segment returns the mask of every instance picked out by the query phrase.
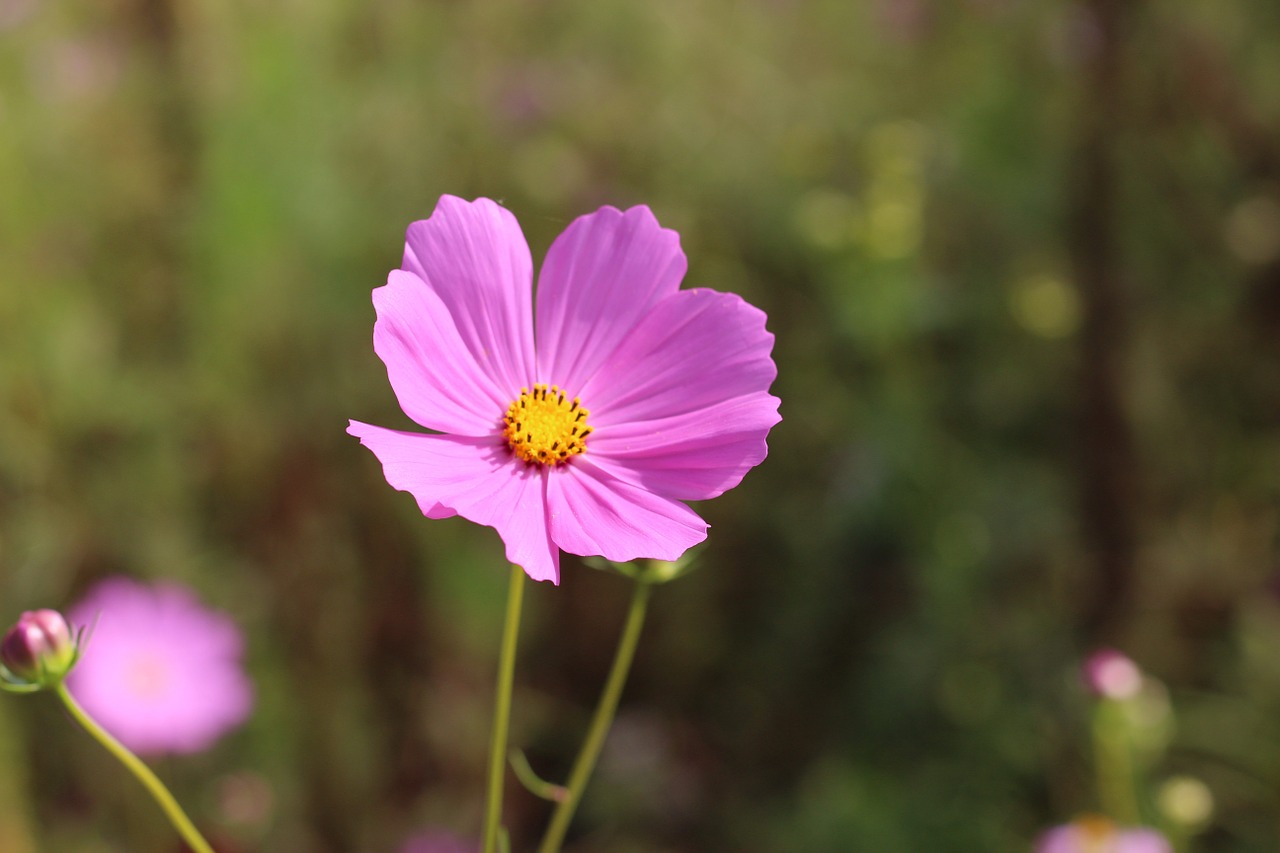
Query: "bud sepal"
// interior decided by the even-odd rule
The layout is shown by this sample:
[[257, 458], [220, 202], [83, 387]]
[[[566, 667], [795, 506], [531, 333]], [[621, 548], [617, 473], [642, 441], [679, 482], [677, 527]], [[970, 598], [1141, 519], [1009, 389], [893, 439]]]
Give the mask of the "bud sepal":
[[688, 552], [676, 561], [668, 561], [653, 559], [642, 560], [631, 563], [621, 563], [608, 560], [602, 557], [585, 557], [582, 562], [591, 568], [603, 571], [616, 573], [640, 583], [648, 585], [661, 585], [682, 577], [701, 565], [698, 559], [700, 552]]

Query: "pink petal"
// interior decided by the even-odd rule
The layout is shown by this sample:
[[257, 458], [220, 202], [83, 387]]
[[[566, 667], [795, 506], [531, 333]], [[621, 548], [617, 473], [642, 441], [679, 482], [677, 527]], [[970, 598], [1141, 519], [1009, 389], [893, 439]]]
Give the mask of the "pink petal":
[[697, 289], [679, 292], [660, 303], [638, 325], [581, 392], [595, 430], [588, 442], [588, 452], [596, 462], [616, 475], [670, 497], [687, 500], [712, 498], [733, 486], [767, 454], [766, 438], [770, 428], [779, 421], [777, 398], [767, 393], [777, 371], [770, 355], [774, 337], [765, 330], [765, 314], [735, 295]]
[[1169, 841], [1157, 831], [1150, 829], [1140, 828], [1117, 832], [1115, 839], [1115, 848], [1118, 853], [1173, 853], [1173, 848]]
[[528, 245], [513, 214], [486, 198], [470, 202], [451, 196], [442, 196], [429, 219], [412, 223], [407, 230], [403, 269], [420, 277], [439, 297], [453, 319], [457, 332], [480, 370], [488, 374], [510, 399], [523, 387], [532, 385], [534, 361], [531, 318], [532, 264]]
[[765, 314], [736, 295], [701, 289], [681, 291], [658, 304], [635, 328], [582, 390], [583, 403], [592, 411], [590, 422], [597, 427], [684, 413], [739, 396], [765, 393], [776, 376], [776, 368], [770, 356], [774, 337], [764, 329]]
[[614, 477], [578, 456], [567, 466], [550, 472], [547, 482], [547, 496], [552, 540], [563, 550], [579, 555], [599, 555], [618, 563], [642, 558], [676, 560], [689, 548], [706, 538], [707, 524], [684, 504], [664, 498]]
[[374, 333], [374, 349], [387, 367], [388, 377], [403, 411], [418, 424], [430, 429], [467, 436], [490, 435], [511, 401], [511, 392], [478, 365], [469, 348], [463, 343], [450, 312], [438, 294], [413, 273], [397, 270], [391, 272], [387, 284], [372, 291], [377, 317]]
[[[128, 579], [116, 578], [99, 583], [72, 611], [75, 624], [94, 624], [93, 634], [67, 684], [89, 712], [131, 749], [148, 752], [195, 752], [207, 748], [217, 738], [246, 719], [253, 708], [253, 687], [239, 664], [243, 640], [238, 628], [226, 614], [204, 608], [188, 588], [169, 581], [152, 587]], [[162, 673], [151, 691], [139, 690], [137, 680], [140, 665]]]
[[613, 426], [596, 431], [589, 440], [589, 452], [594, 463], [612, 474], [663, 496], [680, 500], [703, 500], [713, 498], [738, 485], [748, 471], [763, 461], [768, 451], [766, 437], [770, 427], [779, 421], [777, 398], [767, 394], [755, 394], [736, 398], [680, 415]]
[[661, 228], [649, 208], [640, 205], [623, 212], [609, 206], [575, 220], [551, 245], [539, 276], [536, 316], [538, 373], [540, 381], [557, 384], [575, 394], [645, 313], [660, 300], [676, 292], [688, 265], [675, 231]]
[[505, 543], [507, 558], [536, 580], [559, 581], [559, 551], [550, 538], [547, 519], [546, 478], [542, 469], [519, 462], [510, 453], [499, 434], [481, 438], [429, 435], [398, 431], [351, 421], [348, 430], [378, 457], [389, 485], [414, 495], [423, 514], [435, 519], [457, 514], [473, 522], [495, 528]]

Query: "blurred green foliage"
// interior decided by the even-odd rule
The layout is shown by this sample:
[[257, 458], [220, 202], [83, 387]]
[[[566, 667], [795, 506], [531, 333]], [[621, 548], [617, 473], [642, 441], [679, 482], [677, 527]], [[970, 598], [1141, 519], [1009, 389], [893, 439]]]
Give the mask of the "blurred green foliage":
[[[1266, 0], [1071, 3], [1058, 0], [811, 0], [475, 3], [411, 0], [216, 3], [205, 0], [0, 0], [0, 616], [69, 603], [95, 579], [114, 573], [181, 579], [245, 626], [260, 705], [252, 722], [208, 754], [159, 767], [225, 851], [389, 850], [420, 826], [476, 831], [505, 571], [497, 537], [462, 521], [426, 522], [344, 430], [347, 417], [407, 427], [372, 349], [370, 292], [399, 261], [403, 229], [445, 193], [499, 198], [519, 217], [537, 259], [565, 223], [602, 204], [647, 204], [683, 237], [691, 285], [736, 291], [770, 313], [783, 407], [768, 461], [733, 492], [698, 509], [714, 524], [703, 570], [659, 592], [616, 733], [578, 820], [574, 851], [1022, 851], [1043, 827], [1095, 808], [1076, 663], [1098, 643], [1118, 644], [1170, 687], [1178, 723], [1162, 773], [1203, 778], [1219, 804], [1199, 851], [1274, 851], [1280, 794], [1280, 517], [1280, 6]], [[158, 814], [47, 702], [0, 701], [0, 848], [12, 851], [175, 850]], [[603, 676], [627, 595], [624, 582], [566, 561], [563, 585], [529, 592], [513, 734], [545, 777], [565, 771]], [[548, 809], [513, 786], [507, 816], [515, 838], [535, 838]]]

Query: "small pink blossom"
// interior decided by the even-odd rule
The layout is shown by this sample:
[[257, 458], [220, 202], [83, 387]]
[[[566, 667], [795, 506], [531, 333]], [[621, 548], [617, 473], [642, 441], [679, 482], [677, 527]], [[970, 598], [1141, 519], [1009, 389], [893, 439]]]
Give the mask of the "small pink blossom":
[[352, 421], [348, 430], [376, 455], [391, 486], [412, 493], [427, 518], [461, 517], [496, 529], [506, 544], [506, 557], [535, 579], [558, 582], [560, 550], [625, 562], [640, 558], [674, 560], [706, 537], [707, 524], [683, 502], [710, 499], [735, 486], [767, 454], [766, 435], [778, 420], [778, 399], [767, 392], [776, 375], [764, 314], [735, 295], [703, 289], [679, 290], [687, 265], [676, 232], [662, 228], [648, 208], [603, 209], [575, 220], [553, 243], [542, 267], [535, 301], [530, 251], [514, 215], [487, 198], [471, 202], [444, 195], [430, 218], [409, 226], [402, 266], [372, 295], [377, 313], [373, 342], [404, 413], [433, 434], [393, 430]]
[[1053, 828], [1040, 837], [1035, 848], [1035, 853], [1173, 853], [1173, 848], [1165, 837], [1155, 830], [1143, 827], [1133, 828], [1120, 828], [1105, 818], [1087, 815], [1071, 823]]
[[1113, 649], [1101, 649], [1092, 654], [1085, 663], [1082, 669], [1082, 677], [1089, 690], [1099, 697], [1116, 700], [1132, 699], [1141, 691], [1143, 680], [1142, 672], [1132, 660], [1122, 653]]
[[69, 613], [73, 624], [94, 626], [79, 660], [66, 684], [86, 711], [131, 750], [150, 753], [194, 753], [208, 748], [218, 737], [242, 723], [250, 715], [254, 691], [240, 663], [244, 639], [229, 616], [204, 608], [189, 589], [173, 582], [149, 586], [122, 577], [99, 582]]

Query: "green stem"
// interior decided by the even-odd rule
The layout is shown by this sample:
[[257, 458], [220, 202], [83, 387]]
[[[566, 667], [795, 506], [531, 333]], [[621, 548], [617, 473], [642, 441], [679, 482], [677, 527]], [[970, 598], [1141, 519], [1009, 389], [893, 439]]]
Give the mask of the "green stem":
[[1136, 792], [1137, 780], [1131, 739], [1122, 710], [1114, 700], [1102, 699], [1095, 709], [1093, 727], [1096, 771], [1098, 776], [1099, 798], [1104, 814], [1123, 825], [1139, 825], [1142, 821]]
[[[32, 809], [29, 795], [30, 789], [22, 753], [24, 745], [17, 738], [7, 737], [0, 740], [0, 849], [8, 853], [36, 853], [37, 848], [30, 827]], [[13, 732], [14, 727], [10, 718], [9, 703], [0, 700], [0, 731]]]
[[483, 847], [484, 853], [493, 853], [497, 850], [502, 807], [504, 775], [515, 661], [523, 592], [524, 570], [514, 564], [511, 568], [506, 614], [498, 670], [494, 718], [490, 744], [490, 758]]
[[557, 805], [537, 853], [558, 853], [614, 718], [640, 636], [652, 587], [646, 580], [636, 580], [626, 621], [605, 686], [582, 747], [572, 767], [567, 785], [567, 796]]
[[144, 763], [112, 736], [104, 730], [84, 711], [67, 690], [64, 684], [59, 683], [54, 689], [59, 698], [72, 716], [85, 730], [125, 766], [143, 784], [160, 806], [170, 822], [194, 853], [214, 853], [213, 848], [201, 835], [189, 818], [162, 782]]

